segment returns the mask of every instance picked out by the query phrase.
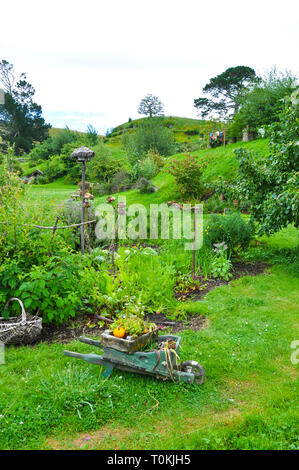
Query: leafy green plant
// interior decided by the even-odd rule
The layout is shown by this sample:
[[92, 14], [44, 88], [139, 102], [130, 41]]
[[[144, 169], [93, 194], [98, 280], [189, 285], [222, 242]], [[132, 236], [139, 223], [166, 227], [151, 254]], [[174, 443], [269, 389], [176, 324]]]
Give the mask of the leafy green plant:
[[214, 250], [215, 254], [214, 258], [211, 263], [211, 273], [212, 277], [228, 280], [233, 276], [230, 272], [232, 265], [231, 261], [227, 257], [227, 245], [223, 242], [218, 244], [214, 244]]
[[166, 156], [173, 154], [175, 146], [175, 141], [172, 132], [163, 126], [163, 121], [157, 117], [141, 120], [137, 128], [135, 133], [131, 135], [127, 133], [124, 134], [122, 142], [125, 149], [128, 153], [129, 159], [132, 165], [140, 159], [144, 159], [149, 151], [157, 152], [161, 155]]
[[250, 205], [250, 211], [255, 219], [259, 224], [259, 233], [268, 235], [281, 229], [290, 223], [294, 223], [297, 228], [299, 224], [299, 165], [298, 152], [299, 108], [295, 98], [295, 103], [289, 100], [285, 102], [283, 110], [280, 115], [280, 120], [268, 127], [268, 132], [270, 136], [269, 149], [269, 155], [263, 156], [258, 156], [244, 149], [239, 149], [235, 151], [239, 166], [238, 175], [233, 187], [236, 199], [247, 201]]
[[247, 223], [244, 221], [239, 213], [233, 213], [228, 215], [222, 215], [212, 214], [209, 219], [208, 223], [204, 228], [204, 232], [203, 236], [204, 244], [213, 248], [214, 244], [217, 243], [225, 242], [228, 248], [229, 258], [233, 252], [239, 247], [244, 249], [248, 247], [251, 240], [254, 234], [254, 224], [250, 221]]
[[124, 329], [127, 336], [131, 336], [135, 338], [141, 335], [151, 332], [155, 331], [156, 325], [141, 318], [133, 315], [125, 315], [127, 316], [122, 316], [117, 319], [111, 324], [110, 323], [109, 328], [112, 332], [115, 329], [120, 327]]

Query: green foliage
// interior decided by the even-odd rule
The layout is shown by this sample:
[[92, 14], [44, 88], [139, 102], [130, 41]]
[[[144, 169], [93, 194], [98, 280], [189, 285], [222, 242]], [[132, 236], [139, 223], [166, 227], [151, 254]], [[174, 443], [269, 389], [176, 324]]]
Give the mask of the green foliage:
[[227, 259], [227, 246], [223, 241], [222, 243], [214, 244], [214, 250], [215, 254], [211, 264], [211, 273], [212, 277], [227, 280], [229, 280], [232, 276], [230, 272], [232, 265], [230, 259]]
[[203, 118], [212, 112], [215, 112], [222, 117], [228, 116], [231, 112], [235, 113], [239, 109], [240, 100], [248, 85], [255, 82], [257, 78], [255, 72], [252, 68], [245, 66], [238, 66], [229, 68], [217, 76], [210, 79], [203, 89], [203, 93], [209, 93], [212, 97], [211, 99], [205, 98], [199, 98], [194, 100], [194, 106], [201, 114]]
[[287, 101], [280, 116], [280, 121], [269, 126], [270, 141], [269, 146], [269, 155], [259, 158], [254, 154], [244, 149], [235, 150], [239, 165], [239, 174], [232, 189], [236, 198], [248, 202], [253, 216], [260, 224], [260, 233], [270, 234], [293, 222], [297, 228], [299, 223], [299, 205], [298, 174], [299, 170], [298, 145], [298, 132], [299, 128], [298, 105], [293, 105]]
[[11, 250], [16, 249], [18, 244], [20, 243], [19, 234], [21, 234], [22, 241], [28, 237], [28, 230], [26, 226], [20, 225], [20, 223], [24, 218], [24, 210], [21, 204], [22, 195], [24, 190], [22, 182], [16, 174], [9, 171], [7, 161], [5, 161], [0, 167], [0, 261], [1, 259], [1, 251], [8, 254]]
[[[70, 225], [77, 224], [81, 223], [81, 203], [82, 202], [70, 199], [61, 205], [60, 212], [61, 220], [64, 225]], [[77, 249], [80, 247], [81, 231], [81, 227], [76, 227], [70, 230], [69, 236], [69, 240], [72, 244], [73, 248]], [[93, 247], [97, 245], [97, 239], [95, 235], [95, 223], [86, 225], [85, 230], [88, 235], [90, 245]], [[95, 213], [94, 207], [92, 206], [85, 208], [85, 217], [87, 221], [97, 220]]]
[[48, 181], [53, 181], [58, 178], [65, 175], [66, 171], [65, 162], [64, 164], [63, 158], [57, 155], [55, 156], [50, 157], [50, 159], [45, 162], [44, 169], [44, 174]]
[[240, 108], [238, 112], [234, 117], [230, 131], [230, 135], [241, 138], [243, 129], [248, 125], [250, 132], [256, 132], [261, 128], [278, 121], [283, 104], [282, 99], [288, 96], [293, 92], [296, 85], [296, 78], [288, 73], [284, 74], [280, 74], [274, 68], [262, 79], [253, 85], [251, 90], [242, 97], [240, 103]]
[[124, 134], [122, 141], [125, 149], [128, 153], [129, 159], [132, 164], [136, 163], [139, 159], [143, 159], [149, 151], [156, 152], [160, 155], [165, 156], [171, 155], [173, 152], [175, 147], [175, 143], [173, 135], [171, 131], [164, 127], [162, 121], [158, 118], [144, 119], [140, 122], [134, 134]]
[[239, 246], [245, 250], [248, 246], [254, 234], [254, 225], [250, 222], [246, 223], [242, 218], [239, 213], [232, 213], [234, 214], [224, 215], [212, 214], [209, 219], [208, 223], [204, 229], [204, 244], [213, 248], [215, 244], [224, 242], [227, 245], [230, 256]]
[[207, 165], [207, 163], [203, 160], [199, 161], [195, 156], [188, 154], [185, 159], [181, 160], [173, 160], [169, 168], [169, 171], [175, 178], [176, 183], [183, 198], [197, 198], [201, 196], [205, 187], [201, 183], [201, 179], [203, 172]]
[[223, 201], [220, 199], [218, 194], [215, 194], [209, 198], [204, 204], [204, 213], [223, 213], [224, 209], [228, 207], [228, 203]]
[[142, 318], [132, 315], [129, 316], [121, 316], [115, 320], [112, 324], [109, 325], [109, 329], [112, 331], [115, 329], [120, 327], [124, 329], [127, 336], [131, 336], [135, 338], [141, 335], [154, 331], [157, 326], [153, 323], [146, 321]]
[[131, 174], [129, 173], [125, 170], [120, 170], [115, 173], [110, 182], [107, 193], [115, 193], [124, 191], [130, 189], [132, 185], [132, 181]]
[[0, 167], [2, 167], [2, 172], [5, 171], [9, 171], [10, 173], [14, 173], [19, 176], [22, 176], [23, 172], [23, 169], [15, 154], [15, 147], [13, 146], [7, 148], [5, 153], [0, 153]]
[[[70, 130], [67, 126], [62, 132], [59, 132], [56, 136], [50, 137], [46, 140], [40, 144], [33, 148], [29, 155], [31, 159], [37, 161], [41, 159], [45, 160], [49, 158], [54, 155], [59, 155], [66, 144], [73, 143], [80, 140], [80, 135], [76, 132]], [[73, 150], [77, 146], [71, 147]]]
[[154, 116], [163, 115], [163, 105], [159, 98], [150, 94], [147, 94], [141, 101], [138, 108], [138, 112], [139, 114], [143, 114], [150, 117], [151, 118]]
[[33, 146], [33, 143], [37, 141], [41, 142], [47, 138], [50, 125], [45, 123], [45, 121], [42, 117], [42, 108], [32, 100], [35, 93], [33, 86], [27, 82], [26, 76], [23, 72], [17, 79], [14, 74], [13, 65], [3, 59], [0, 63], [0, 83], [3, 87], [5, 91], [5, 103], [0, 106], [0, 136], [11, 145], [15, 145], [15, 151], [17, 155], [30, 151]]
[[151, 182], [149, 181], [145, 178], [141, 177], [138, 181], [136, 186], [142, 194], [149, 194], [155, 192], [155, 189]]
[[159, 170], [158, 169], [157, 163], [149, 156], [144, 159], [145, 160], [140, 160], [136, 162], [133, 166], [131, 171], [131, 175], [133, 180], [137, 180], [139, 178], [152, 179], [157, 174]]
[[97, 144], [99, 140], [98, 133], [97, 135], [97, 130], [95, 129], [93, 125], [89, 124], [87, 127], [87, 132], [86, 130], [87, 136], [88, 137], [86, 137], [89, 144], [93, 146]]
[[101, 142], [97, 146], [95, 150], [95, 156], [88, 164], [86, 170], [86, 176], [90, 181], [99, 183], [104, 182], [110, 182], [114, 175], [121, 169], [122, 165], [119, 160], [115, 159], [112, 155], [108, 148]]
[[16, 296], [22, 300], [27, 311], [38, 312], [43, 318], [43, 322], [63, 323], [78, 314], [80, 310], [84, 307], [84, 302], [92, 297], [95, 286], [105, 292], [105, 282], [104, 275], [92, 266], [91, 262], [87, 257], [83, 258], [79, 254], [77, 255], [66, 249], [60, 249], [60, 256], [48, 256], [44, 262], [38, 265], [32, 265], [26, 273], [22, 260], [16, 260], [5, 259], [0, 268], [1, 278], [0, 291], [4, 297], [8, 298], [12, 296]]

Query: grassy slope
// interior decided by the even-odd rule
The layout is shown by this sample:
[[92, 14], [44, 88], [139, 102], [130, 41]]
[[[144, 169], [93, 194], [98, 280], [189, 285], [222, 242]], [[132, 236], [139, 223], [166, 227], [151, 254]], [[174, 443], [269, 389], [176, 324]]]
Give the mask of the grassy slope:
[[[227, 145], [226, 148], [221, 147], [219, 148], [196, 151], [191, 153], [201, 159], [207, 157], [211, 158], [211, 162], [206, 169], [203, 175], [203, 182], [212, 182], [217, 180], [221, 176], [225, 179], [231, 179], [235, 174], [237, 162], [233, 152], [236, 148], [243, 147], [261, 154], [266, 154], [268, 141], [265, 139], [261, 139], [246, 143], [239, 142], [234, 144]], [[174, 158], [178, 159], [183, 158], [185, 154], [179, 154], [168, 158], [166, 165], [162, 170], [152, 181], [154, 185], [158, 188], [158, 191], [152, 194], [140, 194], [138, 190], [131, 190], [121, 193], [121, 195], [127, 197], [127, 204], [136, 203], [144, 204], [147, 208], [151, 203], [156, 204], [164, 203], [170, 200], [179, 200], [180, 196], [175, 184], [173, 176], [169, 174], [168, 169], [169, 164]], [[96, 202], [105, 200], [106, 196], [96, 199]]]
[[[266, 154], [268, 141], [265, 139], [244, 143], [240, 142], [227, 145], [225, 149], [223, 147], [203, 150], [193, 152], [199, 159], [207, 157], [211, 158], [211, 163], [206, 169], [203, 175], [203, 181], [208, 182], [216, 181], [220, 175], [225, 179], [230, 179], [235, 173], [237, 163], [233, 152], [236, 148], [243, 147], [261, 154]], [[148, 207], [150, 203], [154, 203], [158, 204], [172, 200], [178, 200], [180, 196], [175, 186], [174, 179], [168, 172], [168, 166], [173, 158], [184, 158], [184, 154], [179, 154], [168, 158], [166, 165], [158, 175], [152, 180], [154, 185], [158, 188], [158, 192], [151, 194], [140, 194], [138, 190], [129, 190], [120, 194], [126, 197], [128, 204], [135, 203], [141, 203]], [[27, 187], [28, 195], [34, 197], [41, 195], [42, 199], [47, 199], [60, 202], [77, 187], [63, 184], [63, 178], [52, 183], [45, 185], [34, 185]], [[114, 150], [116, 158], [125, 158], [123, 150], [116, 146]], [[95, 203], [104, 201], [107, 195], [100, 198], [96, 198]]]

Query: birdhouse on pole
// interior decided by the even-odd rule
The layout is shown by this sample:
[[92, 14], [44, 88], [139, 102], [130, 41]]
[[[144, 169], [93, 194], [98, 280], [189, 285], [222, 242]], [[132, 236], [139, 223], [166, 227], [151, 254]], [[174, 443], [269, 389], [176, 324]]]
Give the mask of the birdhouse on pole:
[[70, 158], [73, 160], [82, 163], [82, 195], [81, 218], [81, 251], [84, 255], [84, 247], [85, 241], [84, 234], [85, 212], [85, 206], [84, 208], [85, 200], [85, 176], [86, 162], [90, 161], [90, 159], [96, 154], [92, 150], [84, 146], [76, 149], [72, 152]]

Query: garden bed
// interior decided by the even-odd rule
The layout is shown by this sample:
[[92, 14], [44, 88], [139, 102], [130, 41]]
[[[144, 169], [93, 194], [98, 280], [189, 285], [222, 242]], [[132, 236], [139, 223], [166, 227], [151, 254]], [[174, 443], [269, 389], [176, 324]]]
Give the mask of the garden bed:
[[[68, 343], [75, 340], [80, 336], [94, 336], [99, 337], [105, 330], [108, 326], [100, 326], [97, 318], [92, 315], [87, 316], [70, 321], [67, 325], [61, 325], [47, 324], [43, 325], [41, 340], [42, 342], [51, 343], [55, 342]], [[253, 276], [261, 274], [271, 265], [267, 263], [254, 263], [234, 262], [232, 271], [231, 272], [233, 277], [228, 281], [217, 279], [210, 279], [206, 280], [202, 279], [195, 281], [194, 286], [199, 286], [194, 289], [184, 291], [176, 294], [177, 299], [183, 301], [198, 301], [211, 290], [219, 286], [228, 284], [233, 280], [248, 275]], [[147, 314], [145, 319], [165, 328], [165, 332], [174, 333], [190, 328], [196, 332], [206, 326], [207, 319], [201, 315], [188, 314], [186, 320], [171, 320], [162, 313], [157, 313], [153, 314]]]
[[186, 290], [181, 291], [175, 293], [177, 300], [184, 301], [198, 301], [210, 291], [219, 286], [225, 285], [229, 284], [232, 280], [238, 279], [244, 276], [254, 276], [262, 274], [267, 268], [272, 265], [263, 262], [255, 263], [233, 262], [233, 267], [231, 271], [232, 276], [229, 280], [217, 279], [210, 279], [206, 280], [202, 278], [200, 278], [194, 282], [190, 288], [186, 286]]
[[[75, 340], [81, 335], [90, 337], [93, 336], [99, 337], [107, 328], [107, 326], [100, 327], [97, 323], [98, 319], [89, 316], [88, 318], [77, 320], [71, 324], [65, 325], [59, 325], [47, 324], [43, 326], [41, 341], [49, 343], [57, 342], [64, 343], [68, 343]], [[162, 326], [170, 333], [175, 333], [184, 329], [190, 328], [197, 331], [203, 328], [207, 318], [197, 315], [188, 315], [187, 320], [181, 320], [177, 321], [168, 319], [163, 313], [159, 314], [147, 314], [145, 319], [149, 321], [157, 324], [157, 326]], [[94, 323], [95, 326], [91, 328], [87, 323]]]

